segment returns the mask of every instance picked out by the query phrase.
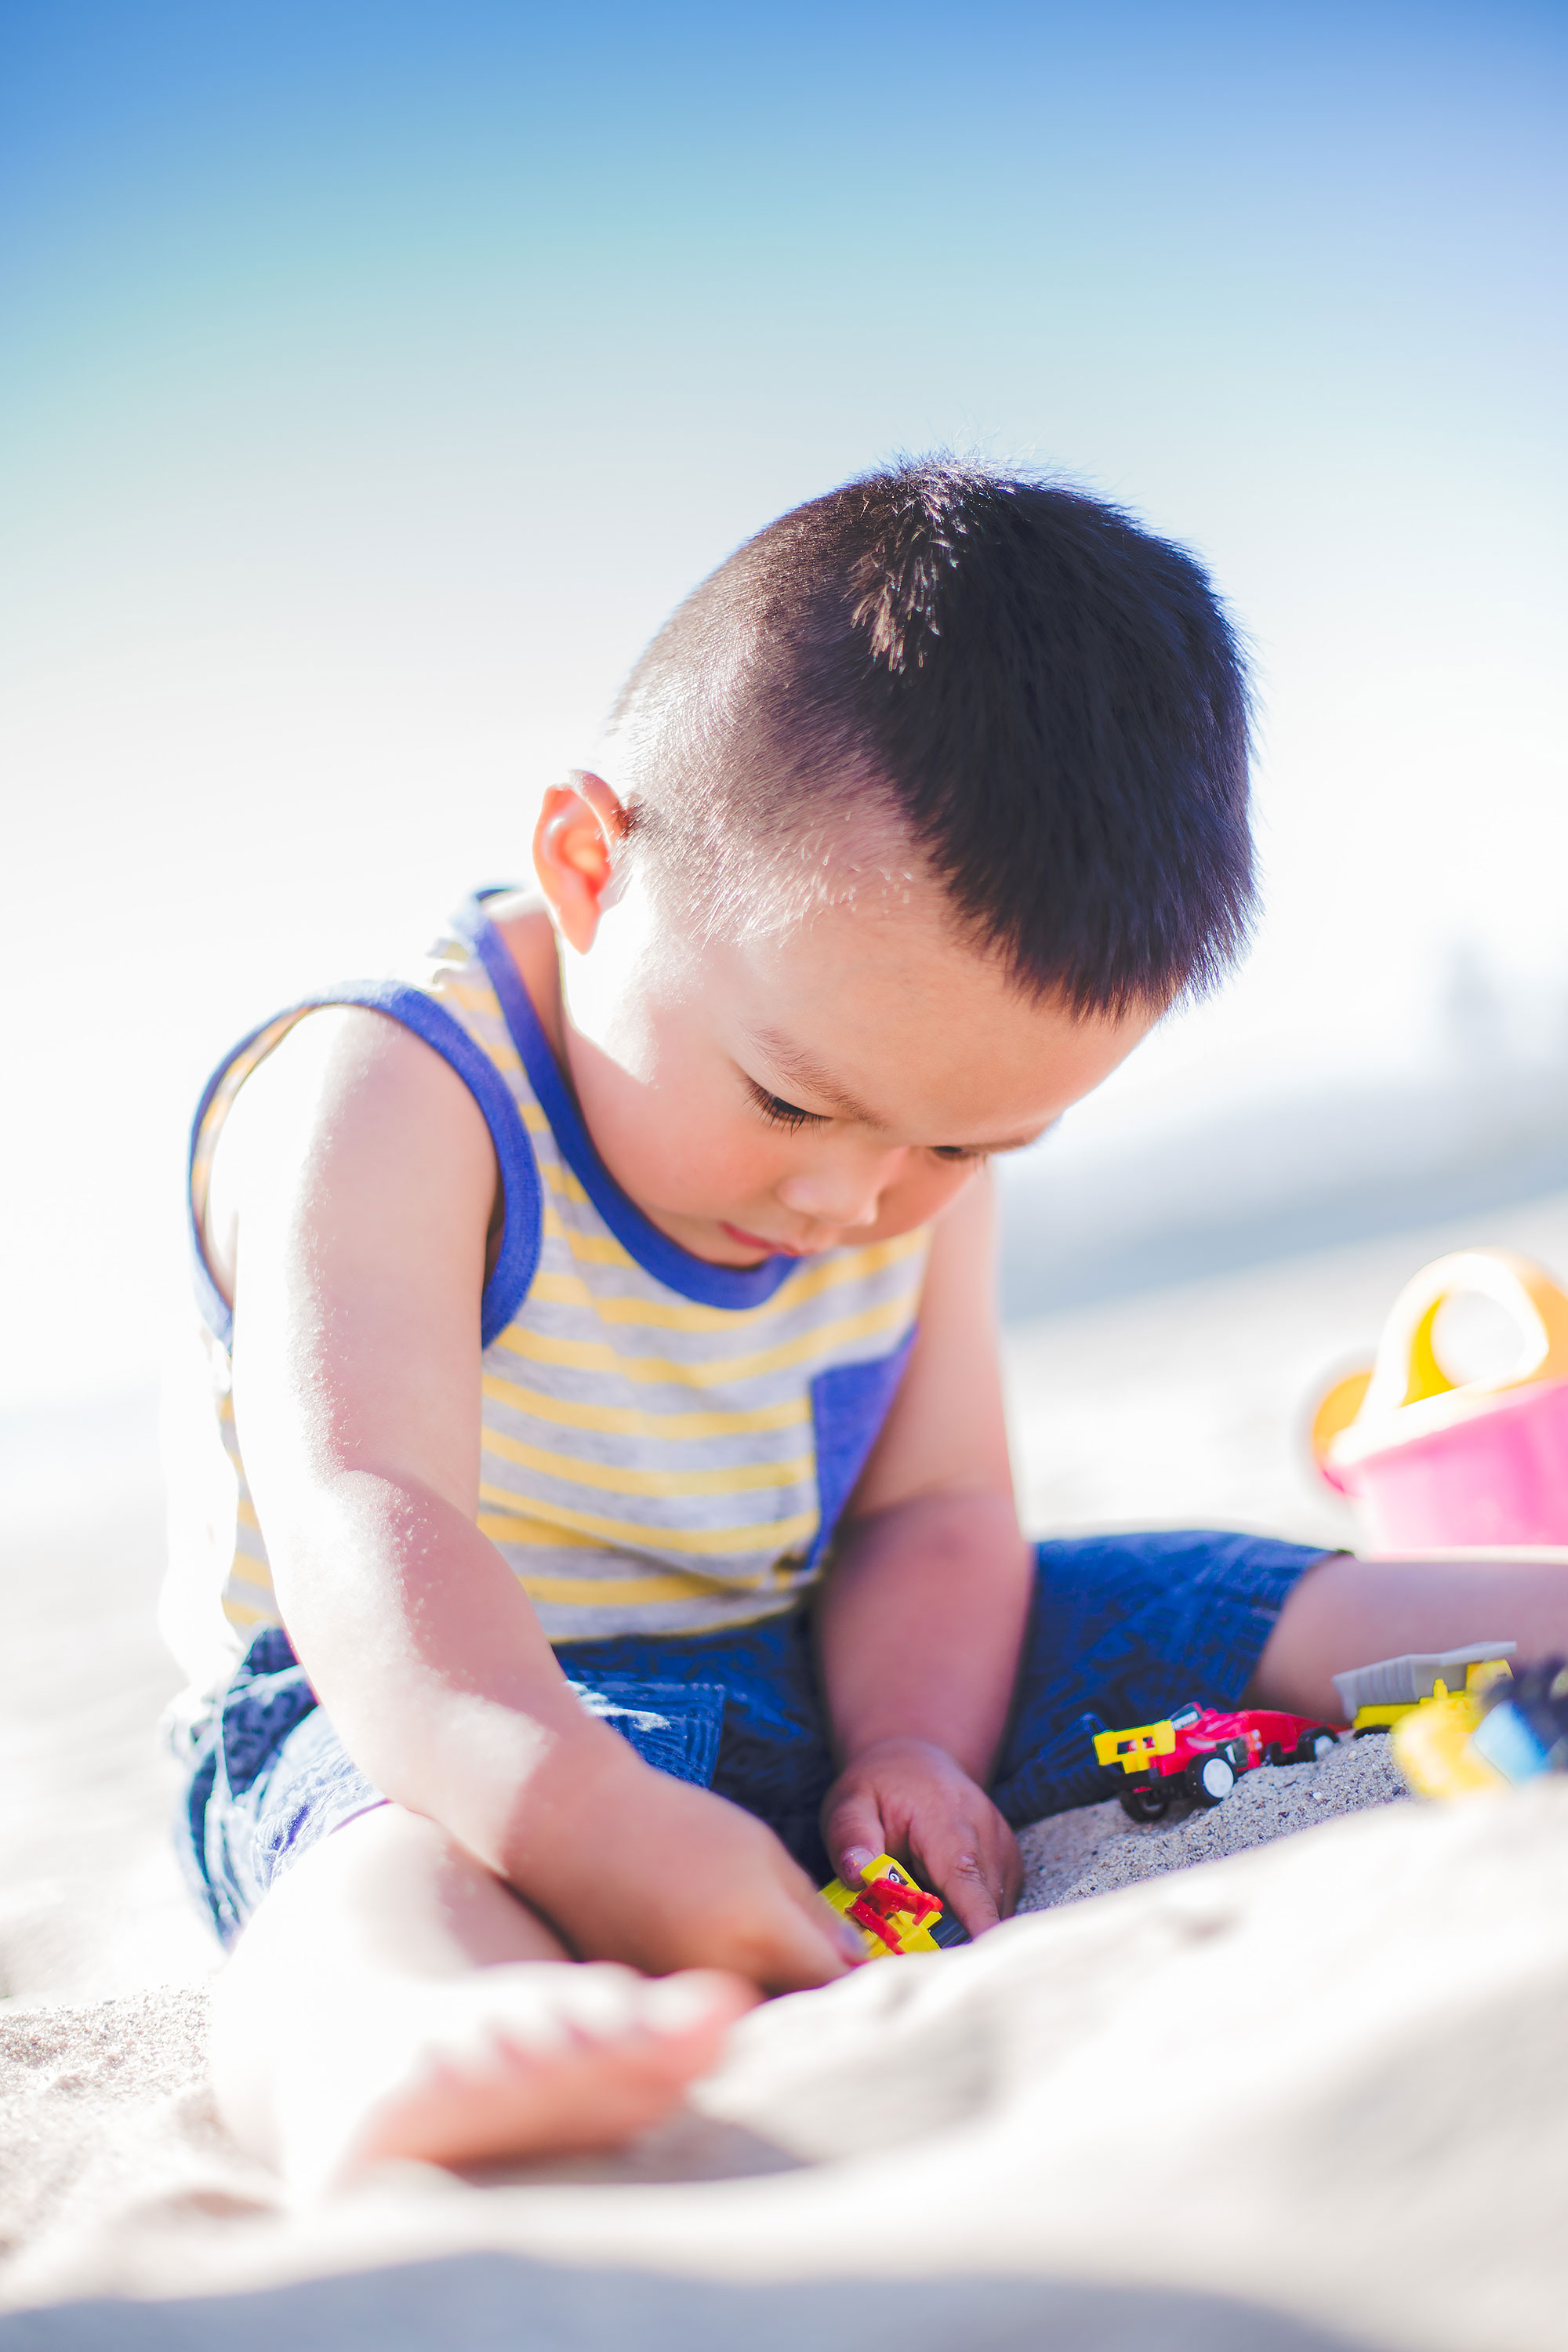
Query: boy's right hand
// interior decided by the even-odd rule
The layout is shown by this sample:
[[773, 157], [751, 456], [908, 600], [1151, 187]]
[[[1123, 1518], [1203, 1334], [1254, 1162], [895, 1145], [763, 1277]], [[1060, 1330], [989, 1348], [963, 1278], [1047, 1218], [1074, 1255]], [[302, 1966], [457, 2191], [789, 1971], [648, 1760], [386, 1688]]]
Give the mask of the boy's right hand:
[[772, 1993], [817, 1987], [846, 1974], [867, 1958], [861, 1937], [835, 1913], [767, 1826], [725, 1799], [648, 1767], [628, 1747], [624, 1764], [566, 1809], [575, 1819], [531, 1836], [526, 1797], [518, 1851], [509, 1874], [519, 1894], [547, 1915], [581, 1958], [616, 1959], [655, 1976], [691, 1968], [729, 1969]]

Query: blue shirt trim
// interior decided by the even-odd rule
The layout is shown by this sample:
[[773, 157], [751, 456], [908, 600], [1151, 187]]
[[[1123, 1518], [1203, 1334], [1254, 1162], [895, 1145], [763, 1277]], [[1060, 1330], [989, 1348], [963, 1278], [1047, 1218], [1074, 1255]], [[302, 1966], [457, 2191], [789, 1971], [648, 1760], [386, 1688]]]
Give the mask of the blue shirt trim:
[[914, 1345], [916, 1330], [912, 1326], [894, 1349], [882, 1358], [829, 1367], [810, 1382], [819, 1517], [818, 1530], [806, 1561], [807, 1571], [818, 1568], [890, 1411]]
[[683, 1248], [655, 1227], [611, 1177], [593, 1143], [506, 942], [483, 912], [482, 898], [501, 894], [492, 891], [475, 896], [460, 912], [454, 926], [481, 960], [535, 1095], [549, 1121], [561, 1152], [609, 1230], [644, 1270], [672, 1291], [695, 1302], [720, 1308], [739, 1309], [763, 1304], [776, 1293], [800, 1261], [785, 1255], [770, 1257], [752, 1268], [715, 1265]]
[[351, 982], [305, 997], [254, 1028], [224, 1057], [205, 1087], [193, 1121], [187, 1162], [186, 1198], [195, 1286], [205, 1321], [226, 1348], [232, 1345], [233, 1314], [212, 1277], [196, 1214], [191, 1174], [203, 1122], [224, 1077], [237, 1058], [279, 1019], [333, 1005], [353, 1005], [384, 1013], [422, 1039], [451, 1066], [475, 1097], [491, 1137], [502, 1184], [502, 1230], [498, 1261], [485, 1286], [481, 1301], [481, 1346], [488, 1349], [508, 1326], [525, 1299], [538, 1265], [542, 1234], [542, 1192], [533, 1153], [517, 1105], [497, 1068], [456, 1020], [427, 993], [399, 982]]

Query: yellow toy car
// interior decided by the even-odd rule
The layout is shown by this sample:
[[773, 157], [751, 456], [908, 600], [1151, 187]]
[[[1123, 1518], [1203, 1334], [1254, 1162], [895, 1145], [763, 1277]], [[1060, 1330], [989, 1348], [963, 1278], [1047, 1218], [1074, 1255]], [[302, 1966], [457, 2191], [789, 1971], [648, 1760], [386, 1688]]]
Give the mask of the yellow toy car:
[[1568, 1663], [1557, 1656], [1522, 1666], [1517, 1677], [1510, 1663], [1515, 1644], [1493, 1641], [1447, 1653], [1398, 1658], [1333, 1677], [1357, 1733], [1388, 1729], [1395, 1762], [1408, 1786], [1419, 1796], [1441, 1799], [1521, 1785], [1546, 1772], [1568, 1772]]
[[871, 1958], [933, 1952], [972, 1940], [959, 1920], [947, 1912], [938, 1897], [921, 1889], [905, 1866], [885, 1853], [868, 1864], [862, 1887], [851, 1889], [837, 1877], [820, 1891], [830, 1905], [859, 1929]]
[[1458, 1694], [1496, 1678], [1492, 1671], [1515, 1654], [1512, 1641], [1490, 1641], [1441, 1653], [1405, 1655], [1336, 1675], [1332, 1679], [1345, 1715], [1358, 1738], [1372, 1732], [1389, 1731], [1424, 1702]]
[[1471, 1793], [1502, 1786], [1506, 1776], [1477, 1747], [1475, 1738], [1500, 1685], [1512, 1682], [1511, 1670], [1506, 1660], [1498, 1658], [1469, 1664], [1465, 1687], [1449, 1692], [1439, 1678], [1434, 1694], [1405, 1712], [1391, 1734], [1394, 1757], [1405, 1781], [1419, 1795], [1436, 1799]]

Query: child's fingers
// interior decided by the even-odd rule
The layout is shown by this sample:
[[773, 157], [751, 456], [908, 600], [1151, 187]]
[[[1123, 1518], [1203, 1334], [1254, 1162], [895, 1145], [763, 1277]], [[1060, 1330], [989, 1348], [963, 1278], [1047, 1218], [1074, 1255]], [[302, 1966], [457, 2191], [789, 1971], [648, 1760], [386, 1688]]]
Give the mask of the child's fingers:
[[[1012, 1912], [1022, 1881], [1022, 1865], [1013, 1833], [984, 1791], [952, 1767], [944, 1774], [905, 1774], [879, 1793], [877, 1780], [869, 1773], [832, 1792], [823, 1813], [823, 1834], [839, 1876], [847, 1885], [858, 1887], [878, 1853], [888, 1852], [908, 1856], [927, 1886], [937, 1892], [971, 1936], [982, 1934]], [[897, 1817], [889, 1822], [883, 1796], [890, 1795]]]
[[773, 1848], [767, 1869], [752, 1879], [743, 1898], [737, 1885], [734, 1901], [714, 1923], [721, 1961], [773, 1994], [816, 1988], [838, 1979], [866, 1958], [863, 1942], [857, 1930], [825, 1901], [811, 1879], [781, 1848]]
[[854, 1789], [836, 1797], [829, 1807], [823, 1826], [824, 1839], [838, 1875], [847, 1886], [859, 1885], [865, 1871], [879, 1853], [888, 1851], [887, 1833], [876, 1799], [869, 1789]]
[[929, 1820], [913, 1824], [912, 1836], [932, 1883], [972, 1936], [981, 1934], [1010, 1914], [1022, 1883], [1022, 1866], [1015, 1836], [1000, 1814], [982, 1799], [983, 1811], [938, 1823]]
[[771, 1994], [814, 1989], [838, 1979], [865, 1958], [864, 1946], [858, 1934], [813, 1891], [790, 1902], [783, 1910], [742, 1929], [731, 1964]]
[[810, 1899], [810, 1910], [814, 1925], [826, 1933], [838, 1958], [851, 1967], [862, 1966], [868, 1957], [863, 1938], [857, 1927], [840, 1915], [818, 1895], [814, 1893]]
[[826, 1901], [808, 1875], [792, 1863], [787, 1865], [789, 1891], [816, 1936], [825, 1937], [834, 1951], [837, 1964], [831, 1973], [842, 1974], [844, 1965], [859, 1966], [867, 1958], [863, 1940], [858, 1929]]
[[961, 1850], [942, 1864], [927, 1864], [947, 1906], [953, 1911], [973, 1937], [1001, 1923], [1003, 1889], [999, 1879], [994, 1879], [979, 1854], [972, 1850]]

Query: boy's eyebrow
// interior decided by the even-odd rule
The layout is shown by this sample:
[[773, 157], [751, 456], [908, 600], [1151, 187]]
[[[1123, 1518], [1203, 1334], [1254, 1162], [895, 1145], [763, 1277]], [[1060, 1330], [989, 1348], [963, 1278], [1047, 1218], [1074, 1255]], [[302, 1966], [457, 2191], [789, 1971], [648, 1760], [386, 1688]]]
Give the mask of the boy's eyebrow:
[[[829, 1107], [838, 1116], [885, 1132], [887, 1125], [823, 1069], [816, 1058], [780, 1032], [767, 1026], [746, 1033], [784, 1077]], [[1042, 1128], [1018, 1137], [975, 1148], [986, 1153], [998, 1155], [1027, 1147], [1058, 1123], [1053, 1118]]]
[[808, 1052], [774, 1029], [767, 1027], [747, 1032], [782, 1075], [831, 1108], [836, 1115], [876, 1129], [886, 1124], [826, 1072]]

